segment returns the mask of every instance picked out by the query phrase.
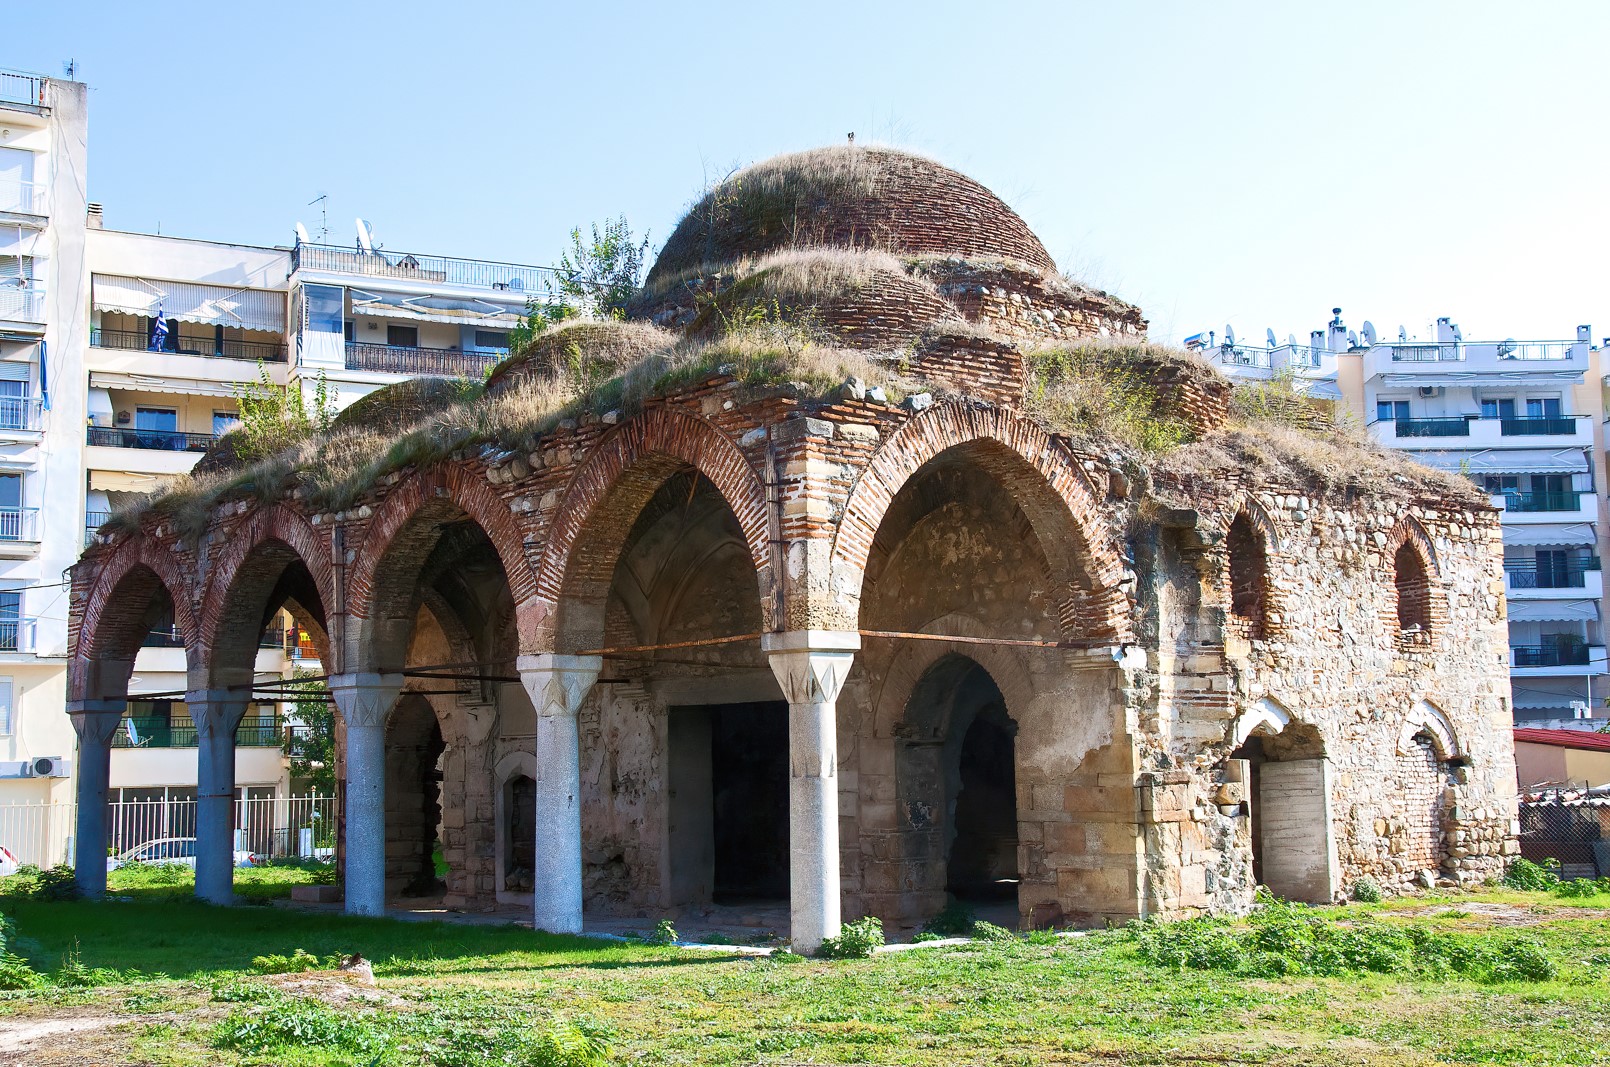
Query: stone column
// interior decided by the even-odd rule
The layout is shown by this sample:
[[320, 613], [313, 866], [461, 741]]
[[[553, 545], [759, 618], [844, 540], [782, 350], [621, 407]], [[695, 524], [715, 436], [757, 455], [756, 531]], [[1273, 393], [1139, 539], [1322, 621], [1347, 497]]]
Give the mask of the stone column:
[[521, 656], [517, 662], [522, 681], [536, 711], [535, 854], [533, 886], [535, 928], [555, 933], [581, 933], [583, 925], [582, 863], [578, 709], [598, 677], [602, 664], [601, 657], [551, 654]]
[[856, 632], [807, 630], [765, 634], [761, 642], [789, 705], [791, 939], [793, 952], [814, 954], [824, 939], [840, 932], [840, 875], [836, 730], [836, 702], [861, 642]]
[[385, 727], [405, 681], [401, 674], [353, 673], [331, 676], [327, 683], [345, 727], [346, 823], [344, 865], [345, 912], [356, 915], [384, 915], [385, 900]]
[[103, 896], [106, 889], [106, 860], [108, 841], [106, 819], [109, 789], [111, 740], [125, 713], [126, 701], [117, 699], [72, 701], [68, 706], [69, 715], [79, 741], [76, 790], [76, 818], [74, 852], [77, 883], [84, 895], [93, 898]]
[[198, 899], [215, 904], [233, 903], [234, 833], [235, 733], [248, 705], [249, 690], [200, 689], [187, 692], [186, 700], [198, 737], [195, 894]]

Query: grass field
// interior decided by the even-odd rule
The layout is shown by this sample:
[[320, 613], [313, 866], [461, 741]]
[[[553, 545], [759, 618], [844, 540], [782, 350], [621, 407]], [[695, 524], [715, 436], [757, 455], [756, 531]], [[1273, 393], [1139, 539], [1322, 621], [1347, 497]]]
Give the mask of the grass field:
[[[178, 888], [143, 873], [113, 883], [123, 902], [0, 902], [14, 926], [9, 947], [55, 979], [45, 988], [0, 994], [0, 1064], [588, 1064], [592, 1063], [1145, 1064], [1604, 1064], [1610, 1058], [1610, 893], [1573, 899], [1508, 891], [1436, 896], [1299, 912], [1300, 929], [1357, 940], [1367, 931], [1409, 934], [1456, 962], [1524, 943], [1540, 951], [1553, 977], [1523, 981], [1374, 974], [1260, 976], [1247, 970], [1280, 958], [1279, 929], [1211, 926], [1178, 940], [1213, 953], [1229, 937], [1274, 948], [1239, 970], [1203, 970], [1148, 962], [1135, 936], [1119, 930], [1070, 939], [1043, 935], [887, 954], [857, 961], [786, 961], [538, 934], [522, 928], [354, 919], [273, 907], [215, 908], [171, 899]], [[374, 988], [327, 974], [267, 977], [253, 973], [253, 957], [300, 949], [321, 957], [357, 951], [373, 962]], [[250, 874], [262, 894], [284, 893], [291, 874], [269, 870]]]

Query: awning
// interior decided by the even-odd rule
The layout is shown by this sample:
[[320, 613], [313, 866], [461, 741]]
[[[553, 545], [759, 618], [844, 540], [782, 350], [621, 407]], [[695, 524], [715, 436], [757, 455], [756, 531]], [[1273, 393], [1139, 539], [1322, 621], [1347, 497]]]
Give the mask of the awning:
[[357, 289], [350, 289], [352, 314], [395, 319], [448, 323], [458, 325], [468, 324], [512, 327], [517, 324], [522, 314], [522, 310], [487, 301], [428, 296], [415, 297], [402, 294], [379, 294]]
[[1510, 600], [1508, 617], [1511, 622], [1597, 621], [1599, 617], [1597, 602], [1592, 600], [1526, 601]]
[[90, 372], [89, 381], [91, 387], [125, 391], [156, 392], [215, 397], [238, 397], [238, 387], [230, 383], [106, 372]]
[[1469, 450], [1430, 452], [1411, 451], [1412, 458], [1426, 465], [1461, 473], [1584, 473], [1590, 470], [1585, 452], [1581, 447], [1556, 450], [1494, 449], [1474, 451]]
[[89, 473], [89, 490], [96, 491], [149, 494], [168, 480], [165, 476], [117, 471], [92, 470]]
[[1315, 399], [1332, 400], [1341, 400], [1343, 395], [1336, 381], [1328, 379], [1305, 381], [1299, 378], [1295, 384], [1307, 397]]
[[1522, 546], [1544, 546], [1594, 544], [1598, 541], [1593, 527], [1586, 523], [1565, 523], [1559, 524], [1516, 525], [1504, 527], [1503, 537], [1505, 545]]
[[154, 316], [160, 304], [164, 317], [194, 323], [229, 326], [243, 329], [283, 334], [285, 329], [285, 294], [281, 291], [248, 289], [97, 274], [93, 276], [92, 300], [95, 310]]
[[1432, 372], [1421, 374], [1385, 373], [1380, 376], [1384, 386], [1463, 387], [1498, 387], [1529, 383], [1541, 380], [1568, 382], [1581, 385], [1585, 376], [1583, 371], [1528, 369], [1511, 373], [1493, 372]]

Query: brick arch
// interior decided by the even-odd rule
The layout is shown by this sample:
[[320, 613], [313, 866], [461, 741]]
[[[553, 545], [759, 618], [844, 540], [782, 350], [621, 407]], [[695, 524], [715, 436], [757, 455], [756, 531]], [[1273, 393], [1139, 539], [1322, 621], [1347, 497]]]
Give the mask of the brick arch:
[[200, 621], [196, 612], [193, 591], [179, 563], [170, 550], [151, 537], [140, 533], [126, 540], [102, 560], [80, 610], [69, 671], [69, 700], [120, 698], [126, 695], [130, 669], [143, 639], [151, 600], [158, 588], [165, 590], [173, 604], [175, 625], [185, 646], [187, 664], [193, 665], [201, 656]]
[[1064, 636], [1124, 642], [1132, 637], [1128, 600], [1120, 587], [1125, 565], [1122, 553], [1104, 527], [1101, 499], [1075, 457], [1036, 423], [1012, 411], [951, 402], [929, 408], [886, 439], [853, 486], [833, 540], [833, 586], [854, 598], [853, 618], [858, 618], [860, 592], [877, 530], [903, 487], [930, 461], [952, 450], [963, 449], [1010, 494], [1027, 516], [1057, 580], [1065, 584], [1058, 606]]
[[[251, 628], [258, 618], [242, 617], [241, 612], [260, 617], [287, 567], [299, 561], [311, 579], [314, 597], [308, 597], [305, 590], [293, 598], [311, 617], [306, 620], [316, 632], [321, 655], [329, 656], [327, 636], [328, 613], [336, 602], [328, 542], [302, 513], [279, 504], [253, 512], [246, 520], [229, 530], [227, 546], [211, 570], [204, 592], [200, 619], [201, 645], [211, 661], [225, 653], [224, 643], [240, 644], [240, 634], [226, 633], [229, 627]], [[254, 657], [257, 634], [249, 635]], [[333, 672], [337, 664], [325, 663]]]
[[1411, 516], [1405, 516], [1398, 521], [1388, 536], [1385, 548], [1388, 559], [1392, 558], [1405, 542], [1412, 542], [1426, 567], [1428, 576], [1434, 578], [1441, 577], [1440, 565], [1433, 541], [1423, 525], [1416, 519]]
[[[1278, 636], [1282, 628], [1277, 621], [1284, 618], [1279, 596], [1271, 579], [1282, 545], [1278, 529], [1262, 503], [1250, 494], [1241, 493], [1227, 512], [1222, 531], [1224, 538], [1224, 567], [1223, 572], [1227, 628], [1247, 639], [1266, 639]], [[1238, 568], [1238, 552], [1255, 551], [1260, 558], [1253, 561], [1256, 573], [1246, 574], [1247, 561], [1242, 560]], [[1242, 519], [1253, 540], [1253, 544], [1238, 543], [1237, 524]], [[1238, 605], [1249, 610], [1238, 610]]]
[[419, 556], [421, 564], [432, 546], [408, 544], [407, 531], [418, 521], [460, 513], [475, 522], [490, 540], [500, 559], [515, 607], [522, 650], [531, 647], [531, 613], [535, 605], [535, 574], [524, 548], [524, 529], [507, 504], [464, 464], [448, 464], [417, 473], [390, 491], [373, 516], [359, 545], [348, 545], [356, 550], [356, 560], [346, 583], [346, 611], [355, 621], [373, 621], [387, 576], [381, 568], [398, 562], [397, 551]]
[[1409, 754], [1415, 737], [1424, 735], [1428, 738], [1438, 759], [1444, 761], [1459, 759], [1465, 755], [1454, 726], [1443, 710], [1427, 700], [1419, 699], [1411, 708], [1399, 733], [1396, 750], [1399, 755]]
[[666, 479], [685, 466], [692, 466], [715, 486], [737, 521], [756, 572], [763, 627], [769, 629], [771, 566], [765, 488], [760, 475], [731, 439], [706, 420], [668, 405], [659, 405], [619, 426], [599, 443], [572, 478], [561, 501], [537, 567], [537, 592], [549, 612], [546, 638], [556, 645], [563, 631], [580, 631], [586, 624], [565, 606], [602, 600], [612, 580], [614, 568], [637, 516]]
[[[872, 703], [875, 732], [886, 737], [903, 721], [910, 701], [930, 669], [950, 655], [958, 655], [972, 661], [989, 674], [999, 690], [1010, 714], [1020, 715], [1034, 698], [1033, 674], [1024, 669], [1024, 652], [1004, 646], [922, 640], [899, 642], [883, 670], [881, 682]], [[987, 638], [997, 635], [974, 617], [960, 613], [951, 613], [929, 622], [923, 630], [955, 636]]]
[[[1441, 571], [1434, 545], [1425, 528], [1415, 518], [1406, 516], [1397, 522], [1383, 546], [1383, 571], [1391, 581], [1383, 598], [1382, 625], [1387, 634], [1396, 636], [1396, 643], [1402, 648], [1427, 644], [1441, 629], [1446, 620], [1446, 604], [1440, 585]], [[1399, 558], [1406, 549], [1412, 554], [1412, 563], [1420, 573], [1412, 575], [1400, 573]], [[1405, 628], [1405, 618], [1414, 618], [1419, 629]], [[1406, 597], [1416, 598], [1408, 605], [1403, 604]]]

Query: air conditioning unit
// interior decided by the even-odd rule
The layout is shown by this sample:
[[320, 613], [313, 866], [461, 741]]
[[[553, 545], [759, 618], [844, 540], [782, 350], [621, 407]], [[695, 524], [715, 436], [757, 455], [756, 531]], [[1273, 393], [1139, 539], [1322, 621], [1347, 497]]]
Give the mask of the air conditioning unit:
[[68, 760], [59, 756], [42, 756], [33, 758], [29, 763], [30, 775], [36, 777], [65, 778], [70, 776], [70, 764]]
[[1443, 387], [1431, 386], [1422, 386], [1417, 389], [1418, 395], [1423, 398], [1432, 398], [1441, 397], [1444, 391]]

